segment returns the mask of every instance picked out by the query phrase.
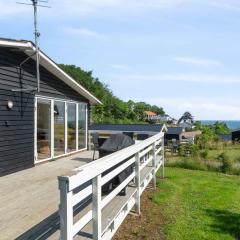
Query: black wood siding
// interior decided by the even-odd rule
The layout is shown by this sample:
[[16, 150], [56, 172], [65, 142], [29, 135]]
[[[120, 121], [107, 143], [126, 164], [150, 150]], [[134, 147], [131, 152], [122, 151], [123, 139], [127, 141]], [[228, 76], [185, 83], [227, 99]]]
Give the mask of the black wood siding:
[[[22, 68], [21, 75], [18, 66], [27, 56], [22, 52], [17, 50], [6, 48], [0, 48], [0, 176], [21, 170], [30, 167], [34, 166], [34, 100], [36, 92], [13, 92], [12, 89], [17, 88], [22, 88], [37, 87], [35, 72], [35, 63], [31, 60], [26, 63]], [[85, 98], [81, 96], [75, 91], [42, 67], [41, 66], [40, 71], [41, 78], [39, 95], [83, 102], [88, 102]], [[9, 100], [13, 101], [14, 105], [12, 110], [7, 110], [7, 101]]]
[[232, 141], [240, 141], [240, 130], [238, 131], [233, 131], [232, 134]]

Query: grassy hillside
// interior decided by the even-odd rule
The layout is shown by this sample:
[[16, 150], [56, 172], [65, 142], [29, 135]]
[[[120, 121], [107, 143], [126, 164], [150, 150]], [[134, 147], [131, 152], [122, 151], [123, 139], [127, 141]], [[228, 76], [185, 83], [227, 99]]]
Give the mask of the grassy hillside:
[[223, 174], [202, 171], [181, 169], [177, 168], [166, 168], [166, 179], [158, 181], [158, 190], [155, 192], [147, 191], [142, 198], [142, 219], [131, 216], [128, 217], [116, 236], [115, 240], [130, 239], [154, 239], [159, 240], [163, 239], [172, 240], [197, 240], [201, 239], [212, 240], [232, 240], [239, 239], [240, 235], [240, 178], [237, 176], [231, 176]]
[[135, 102], [130, 100], [126, 102], [115, 96], [106, 84], [102, 83], [99, 79], [93, 77], [91, 71], [87, 72], [78, 67], [71, 65], [66, 65], [60, 64], [59, 66], [83, 86], [101, 100], [103, 104], [102, 106], [100, 105], [93, 108], [93, 121], [96, 123], [137, 123], [144, 122], [143, 116], [143, 112], [149, 110], [147, 111], [152, 111], [158, 114], [163, 114], [164, 110], [160, 107], [153, 105], [153, 106], [144, 102]]

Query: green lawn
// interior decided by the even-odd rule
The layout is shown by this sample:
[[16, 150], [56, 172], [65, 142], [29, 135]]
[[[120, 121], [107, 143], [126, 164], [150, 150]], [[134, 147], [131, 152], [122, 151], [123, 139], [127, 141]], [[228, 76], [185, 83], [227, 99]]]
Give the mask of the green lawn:
[[166, 168], [165, 180], [158, 182], [159, 191], [154, 194], [152, 200], [159, 205], [159, 209], [162, 213], [164, 218], [164, 224], [163, 228], [166, 235], [166, 239], [173, 240], [190, 240], [197, 239], [218, 240], [239, 239], [240, 235], [240, 177], [236, 176], [230, 176], [218, 173], [203, 171], [189, 170], [178, 168]]

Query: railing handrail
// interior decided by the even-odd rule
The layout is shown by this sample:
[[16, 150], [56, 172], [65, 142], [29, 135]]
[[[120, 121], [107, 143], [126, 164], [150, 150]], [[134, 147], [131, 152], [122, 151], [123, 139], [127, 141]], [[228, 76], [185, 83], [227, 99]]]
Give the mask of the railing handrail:
[[109, 155], [94, 161], [81, 167], [76, 169], [65, 176], [60, 176], [58, 177], [59, 181], [67, 181], [68, 183], [68, 187], [69, 187], [68, 191], [71, 191], [76, 188], [88, 181], [103, 173], [126, 159], [131, 156], [143, 150], [147, 147], [163, 137], [164, 133], [161, 132], [143, 141], [131, 146]]

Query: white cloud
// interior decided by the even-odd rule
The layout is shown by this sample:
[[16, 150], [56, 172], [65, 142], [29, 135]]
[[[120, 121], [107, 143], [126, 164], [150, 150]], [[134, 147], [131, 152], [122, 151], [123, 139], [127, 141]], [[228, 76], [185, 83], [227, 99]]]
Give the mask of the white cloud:
[[77, 28], [69, 27], [64, 30], [67, 31], [69, 33], [82, 36], [85, 37], [95, 38], [100, 39], [106, 39], [106, 36], [95, 31], [85, 28]]
[[141, 74], [119, 75], [111, 78], [115, 81], [133, 81], [140, 82], [138, 81], [149, 82], [156, 82], [154, 81], [161, 82], [171, 81], [184, 82], [205, 83], [216, 84], [231, 84], [235, 83], [236, 84], [240, 83], [240, 76], [228, 75], [207, 74], [196, 74], [198, 73], [193, 74], [178, 73], [174, 74], [151, 74], [147, 75]]
[[215, 60], [207, 59], [194, 58], [190, 57], [185, 57], [177, 56], [172, 58], [175, 62], [184, 64], [197, 66], [204, 67], [218, 67], [223, 66], [223, 63], [219, 61]]

